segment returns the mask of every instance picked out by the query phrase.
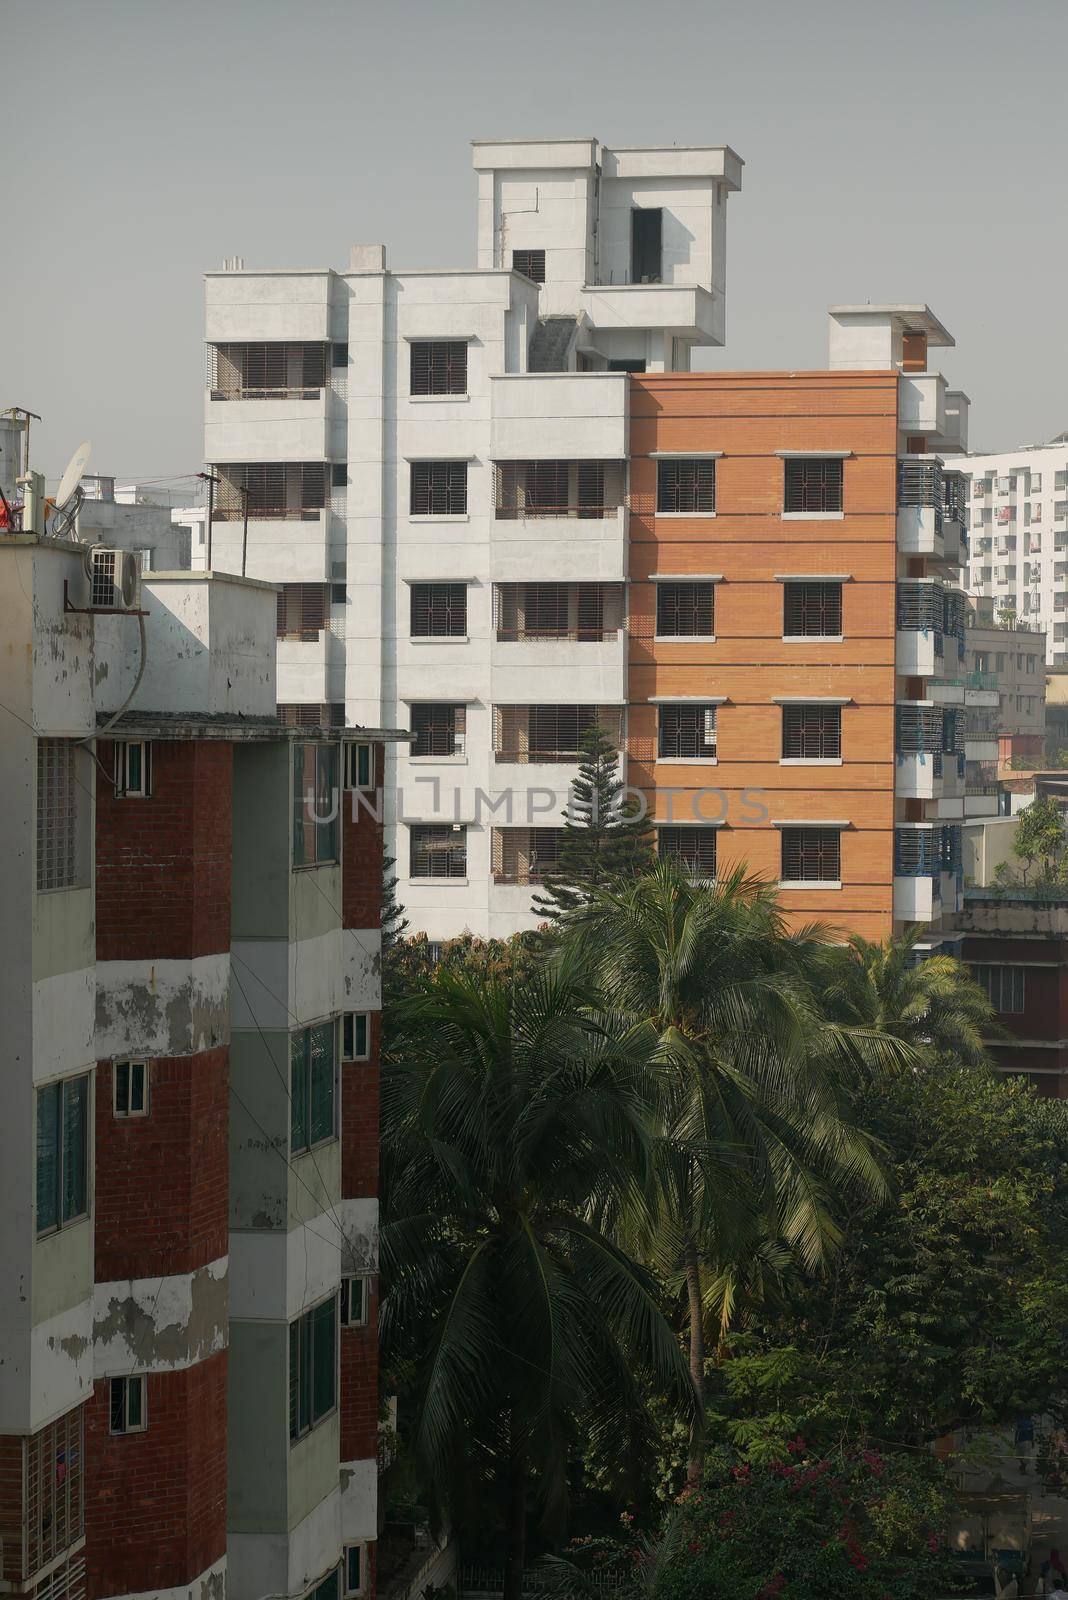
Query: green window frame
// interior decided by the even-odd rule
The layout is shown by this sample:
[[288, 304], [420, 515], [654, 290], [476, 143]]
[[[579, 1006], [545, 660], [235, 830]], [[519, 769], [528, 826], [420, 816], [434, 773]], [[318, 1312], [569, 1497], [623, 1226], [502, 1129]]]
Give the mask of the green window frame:
[[296, 1031], [291, 1037], [291, 1154], [295, 1155], [337, 1138], [338, 1069], [337, 1064], [337, 1023], [332, 1020]]
[[[296, 743], [293, 748], [293, 866], [300, 867], [336, 862], [338, 858], [340, 797], [338, 790], [338, 746], [334, 744]], [[312, 806], [308, 805], [308, 793], [313, 795]]]
[[289, 1434], [291, 1443], [303, 1437], [336, 1408], [338, 1384], [338, 1300], [336, 1292], [289, 1324]]
[[43, 1086], [37, 1090], [36, 1118], [36, 1231], [38, 1235], [49, 1233], [89, 1215], [89, 1075], [85, 1074]]

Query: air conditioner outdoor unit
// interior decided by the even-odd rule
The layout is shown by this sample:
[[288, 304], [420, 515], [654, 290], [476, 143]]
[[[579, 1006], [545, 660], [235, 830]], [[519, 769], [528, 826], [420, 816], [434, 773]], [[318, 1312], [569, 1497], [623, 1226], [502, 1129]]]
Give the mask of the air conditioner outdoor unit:
[[91, 547], [88, 555], [87, 568], [91, 583], [90, 609], [129, 611], [137, 609], [139, 568], [137, 557], [133, 552], [101, 545]]

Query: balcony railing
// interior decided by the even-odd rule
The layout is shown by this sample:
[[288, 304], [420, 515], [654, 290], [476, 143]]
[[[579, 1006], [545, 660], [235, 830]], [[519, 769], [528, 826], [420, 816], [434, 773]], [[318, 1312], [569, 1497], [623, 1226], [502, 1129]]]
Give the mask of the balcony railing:
[[615, 518], [625, 502], [625, 468], [621, 462], [536, 460], [499, 462], [495, 464], [494, 515], [499, 520], [545, 520], [556, 519], [601, 520]]
[[497, 763], [535, 764], [576, 763], [581, 759], [584, 739], [593, 727], [600, 726], [617, 750], [622, 744], [622, 711], [621, 707], [564, 705], [551, 706], [506, 705], [494, 707], [494, 756]]
[[241, 521], [247, 513], [249, 520], [271, 520], [318, 521], [327, 505], [329, 466], [323, 462], [289, 462], [285, 463], [240, 463], [218, 464], [213, 468], [218, 478], [213, 515], [217, 521]]
[[941, 870], [940, 838], [934, 829], [896, 829], [894, 844], [894, 876], [937, 878]]
[[507, 583], [496, 586], [496, 637], [499, 642], [607, 642], [616, 639], [621, 631], [623, 614], [623, 589], [621, 584], [604, 583], [561, 584], [545, 583], [515, 584]]
[[969, 522], [968, 499], [968, 480], [964, 474], [948, 470], [943, 472], [944, 514], [946, 518], [955, 521], [966, 529]]
[[936, 532], [941, 532], [944, 501], [942, 470], [937, 462], [905, 458], [898, 461], [898, 507], [916, 506], [934, 508]]
[[297, 399], [318, 400], [327, 384], [330, 358], [329, 347], [326, 343], [258, 342], [212, 345], [208, 347], [207, 384], [212, 401]]

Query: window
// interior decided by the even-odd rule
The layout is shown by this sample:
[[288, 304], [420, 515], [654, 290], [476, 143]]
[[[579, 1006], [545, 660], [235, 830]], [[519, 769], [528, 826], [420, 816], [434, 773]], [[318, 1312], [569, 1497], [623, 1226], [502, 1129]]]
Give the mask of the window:
[[342, 369], [347, 368], [349, 361], [349, 347], [347, 342], [339, 342], [333, 344], [331, 348], [331, 366], [335, 369]]
[[464, 754], [465, 743], [466, 706], [462, 704], [414, 703], [411, 707], [411, 725], [414, 736], [409, 753], [414, 757], [450, 757]]
[[906, 372], [925, 372], [927, 367], [927, 333], [923, 330], [905, 330], [902, 336], [902, 369]]
[[663, 637], [712, 637], [714, 633], [714, 607], [715, 585], [711, 582], [668, 582], [656, 584], [656, 635]]
[[291, 1037], [291, 1153], [296, 1154], [336, 1138], [337, 1077], [336, 1060], [336, 1024], [332, 1020], [296, 1031]]
[[346, 1598], [360, 1596], [364, 1593], [364, 1546], [359, 1544], [345, 1546], [343, 1551], [344, 1563], [344, 1594]]
[[362, 1275], [349, 1275], [342, 1278], [340, 1286], [340, 1321], [342, 1326], [358, 1327], [367, 1325], [370, 1319], [370, 1278]]
[[350, 743], [344, 744], [344, 787], [348, 789], [373, 790], [375, 786], [375, 769], [373, 747], [370, 743]]
[[494, 751], [497, 762], [538, 763], [574, 762], [579, 759], [584, 741], [594, 727], [600, 726], [607, 738], [617, 750], [621, 748], [623, 712], [619, 706], [571, 705], [499, 705], [494, 707]]
[[784, 638], [813, 637], [840, 637], [842, 633], [842, 584], [838, 582], [810, 581], [795, 581], [784, 584]]
[[841, 757], [841, 707], [808, 703], [807, 705], [788, 705], [783, 707], [783, 733], [782, 756], [784, 760], [833, 760]]
[[365, 1012], [345, 1012], [342, 1017], [342, 1058], [346, 1061], [363, 1061], [368, 1059], [370, 1054], [370, 1014]]
[[467, 858], [466, 827], [462, 825], [413, 825], [409, 831], [410, 853], [410, 878], [461, 879], [467, 875]]
[[714, 882], [716, 874], [717, 844], [717, 830], [712, 827], [661, 827], [658, 831], [658, 854], [677, 863], [687, 876], [696, 881]]
[[631, 279], [633, 283], [659, 283], [662, 279], [662, 208], [634, 208], [631, 212]]
[[441, 516], [465, 515], [467, 511], [467, 461], [425, 461], [411, 463], [410, 492], [410, 515]]
[[115, 745], [114, 779], [116, 796], [123, 798], [147, 798], [151, 792], [151, 742], [143, 740], [119, 740]]
[[607, 362], [606, 371], [640, 374], [646, 371], [647, 363], [644, 358], [610, 358]]
[[783, 883], [838, 883], [841, 877], [840, 854], [840, 831], [836, 828], [813, 826], [795, 826], [782, 829], [781, 852], [781, 874]]
[[[34, 1573], [61, 1555], [84, 1533], [84, 1426], [85, 1406], [79, 1405], [29, 1437], [25, 1443], [25, 1519], [21, 1528], [26, 1572]], [[37, 1598], [49, 1587], [50, 1579], [34, 1589]], [[85, 1594], [81, 1586], [66, 1592], [71, 1597]]]
[[77, 771], [78, 751], [74, 740], [43, 738], [37, 742], [36, 880], [38, 892], [80, 886], [84, 880], [84, 858], [79, 777]]
[[499, 641], [572, 639], [578, 642], [601, 642], [617, 636], [623, 620], [623, 590], [620, 584], [587, 583], [498, 583], [495, 594], [496, 632]]
[[512, 251], [512, 269], [521, 273], [538, 284], [544, 283], [546, 274], [546, 253], [544, 249], [520, 249]]
[[319, 1581], [309, 1593], [305, 1600], [339, 1600], [340, 1573], [337, 1567], [325, 1577]]
[[49, 1232], [87, 1216], [89, 1208], [88, 1143], [89, 1078], [88, 1074], [43, 1086], [37, 1090], [36, 1119], [36, 1230], [38, 1234]]
[[332, 488], [340, 489], [348, 487], [348, 466], [346, 461], [341, 463], [332, 463], [330, 470]]
[[493, 829], [491, 842], [492, 858], [492, 876], [495, 883], [523, 885], [542, 881], [546, 875], [557, 871], [559, 864], [559, 850], [563, 829], [554, 827], [509, 827]]
[[715, 459], [686, 458], [675, 460], [658, 460], [657, 465], [657, 513], [662, 514], [684, 514], [709, 515], [715, 512]]
[[149, 1068], [146, 1060], [125, 1060], [113, 1062], [113, 1100], [115, 1116], [120, 1118], [141, 1117], [148, 1115]]
[[291, 1441], [302, 1437], [335, 1408], [337, 1387], [337, 1295], [332, 1295], [289, 1324], [289, 1432]]
[[463, 583], [415, 583], [410, 586], [410, 630], [412, 638], [467, 637], [467, 585]]
[[658, 713], [658, 759], [709, 759], [716, 757], [716, 707], [712, 705], [690, 704], [660, 705]]
[[110, 1432], [115, 1435], [145, 1431], [147, 1426], [146, 1411], [146, 1381], [144, 1375], [132, 1375], [110, 1379]]
[[338, 773], [338, 747], [334, 745], [296, 743], [293, 747], [293, 863], [295, 867], [332, 862], [338, 860], [338, 814], [340, 807], [337, 789]]
[[343, 727], [345, 723], [345, 707], [343, 702], [331, 703], [288, 703], [278, 702], [278, 720], [282, 726], [295, 728], [330, 727]]
[[841, 512], [843, 508], [843, 462], [837, 458], [787, 458], [785, 464], [784, 509], [787, 513], [815, 513]]
[[614, 517], [624, 501], [625, 469], [621, 462], [541, 458], [530, 460], [501, 460], [494, 463], [494, 515], [501, 520], [572, 517], [583, 520], [599, 520]]
[[1021, 967], [999, 966], [978, 964], [972, 966], [972, 975], [976, 983], [984, 989], [994, 1009], [1000, 1014], [1020, 1014], [1024, 1012], [1026, 1003], [1025, 969]]
[[315, 398], [325, 382], [327, 346], [323, 343], [276, 342], [218, 344], [210, 349], [212, 371], [210, 377], [211, 399], [216, 400], [249, 399]]
[[410, 393], [415, 396], [452, 395], [465, 395], [467, 391], [467, 364], [468, 346], [466, 341], [442, 341], [414, 341], [410, 347]]
[[283, 583], [276, 597], [276, 638], [314, 643], [327, 625], [329, 602], [329, 586], [321, 583]]
[[220, 481], [216, 486], [215, 519], [219, 521], [242, 521], [246, 510], [250, 519], [319, 521], [327, 502], [327, 465], [323, 462], [270, 462], [241, 464], [218, 464], [215, 469]]
[[152, 571], [152, 562], [153, 552], [151, 547], [143, 547], [137, 549], [135, 553], [138, 559], [139, 569], [142, 574]]
[[1042, 477], [1041, 473], [1030, 472], [1029, 481], [1029, 493], [1034, 494], [1041, 492], [1042, 486]]

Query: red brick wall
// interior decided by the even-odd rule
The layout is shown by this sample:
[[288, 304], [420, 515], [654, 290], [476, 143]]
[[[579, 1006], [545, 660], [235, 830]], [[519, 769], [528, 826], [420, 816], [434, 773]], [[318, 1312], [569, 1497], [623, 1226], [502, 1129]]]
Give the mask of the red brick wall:
[[[97, 955], [99, 960], [185, 958], [229, 949], [232, 834], [232, 748], [228, 743], [208, 741], [154, 741], [152, 747], [152, 793], [147, 799], [116, 798], [113, 785], [98, 775], [96, 841], [97, 863]], [[100, 745], [100, 761], [106, 772], [113, 767], [113, 745]]]
[[347, 1198], [375, 1197], [378, 1193], [379, 1159], [379, 1055], [381, 1032], [381, 1013], [371, 1013], [371, 1057], [368, 1061], [342, 1064], [341, 1134], [342, 1144], [342, 1197]]
[[147, 1428], [143, 1433], [114, 1436], [109, 1433], [109, 1381], [97, 1381], [86, 1414], [86, 1551], [88, 1600], [103, 1596], [135, 1594], [185, 1585], [223, 1556], [226, 1550], [226, 1444], [227, 1354], [221, 1352], [186, 1371], [148, 1374], [147, 1385]]
[[377, 789], [365, 794], [345, 791], [342, 797], [342, 833], [343, 851], [342, 916], [343, 926], [351, 928], [379, 928], [381, 920], [383, 864], [383, 826], [370, 813], [382, 811], [382, 777], [383, 747], [373, 746]]
[[341, 1462], [366, 1460], [377, 1456], [378, 1430], [378, 1283], [376, 1277], [371, 1284], [368, 1326], [358, 1328], [342, 1327], [340, 1336]]
[[95, 1276], [98, 1282], [188, 1272], [226, 1255], [228, 1247], [228, 1118], [229, 1060], [226, 1046], [188, 1057], [156, 1058], [150, 1064], [149, 1116], [117, 1119], [113, 1113], [112, 1062], [98, 1062], [96, 1105], [95, 1219]]
[[[1031, 1042], [1027, 1046], [1016, 1046], [1010, 1041], [989, 1041], [991, 1053], [1000, 1071], [1028, 1076], [1036, 1090], [1045, 1097], [1061, 1098], [1068, 1095], [1068, 1051], [1059, 1046], [1059, 1041], [1068, 1036], [1068, 943], [1055, 936], [1021, 938], [1007, 934], [965, 936], [962, 957], [971, 965], [1015, 964], [1025, 967], [1024, 1011], [1000, 1014], [998, 1019], [1011, 1036]], [[1035, 1041], [1048, 1041], [1045, 1047], [1035, 1048]]]

